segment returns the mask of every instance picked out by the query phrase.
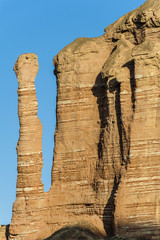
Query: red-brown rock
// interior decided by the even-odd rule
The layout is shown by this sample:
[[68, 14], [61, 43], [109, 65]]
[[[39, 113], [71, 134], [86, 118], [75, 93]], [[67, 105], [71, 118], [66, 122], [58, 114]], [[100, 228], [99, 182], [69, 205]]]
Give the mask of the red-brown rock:
[[54, 58], [55, 72], [57, 80], [57, 120], [55, 138], [54, 160], [52, 171], [52, 187], [48, 193], [44, 193], [41, 181], [42, 159], [42, 127], [37, 115], [37, 103], [34, 82], [38, 69], [37, 57], [33, 54], [23, 54], [17, 61], [14, 68], [19, 82], [18, 92], [19, 100], [20, 135], [17, 149], [18, 159], [17, 198], [14, 204], [12, 221], [10, 227], [10, 239], [22, 240], [33, 239], [44, 239], [58, 230], [66, 226], [85, 226], [100, 236], [113, 236], [117, 234], [130, 237], [146, 237], [150, 239], [159, 239], [160, 233], [160, 104], [160, 45], [159, 41], [160, 35], [160, 0], [147, 0], [144, 5], [122, 17], [116, 22], [105, 29], [105, 34], [98, 38], [79, 38], [65, 48]]

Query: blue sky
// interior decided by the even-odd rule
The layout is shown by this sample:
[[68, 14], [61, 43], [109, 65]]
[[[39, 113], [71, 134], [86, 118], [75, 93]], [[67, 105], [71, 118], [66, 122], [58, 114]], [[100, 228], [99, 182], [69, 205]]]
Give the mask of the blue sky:
[[17, 80], [13, 68], [15, 62], [20, 54], [31, 52], [36, 53], [39, 59], [39, 72], [36, 79], [36, 89], [38, 101], [38, 115], [43, 125], [43, 154], [44, 164], [42, 178], [46, 192], [49, 188], [51, 179], [51, 169], [53, 156], [54, 140], [54, 133], [56, 121], [55, 115], [56, 103], [56, 81], [53, 72], [54, 68], [52, 64], [53, 57], [63, 48], [74, 40], [79, 37], [96, 37], [104, 34], [104, 28], [115, 21], [124, 14], [136, 8], [145, 2], [145, 0], [115, 0], [111, 1], [105, 0], [56, 0], [13, 0], [0, 0], [0, 79], [1, 83], [0, 92], [0, 108], [1, 112], [0, 123], [0, 159], [0, 224], [7, 224], [11, 222], [12, 206], [15, 199], [16, 191], [17, 162], [16, 147], [19, 135], [19, 124], [17, 110], [18, 99], [17, 94]]

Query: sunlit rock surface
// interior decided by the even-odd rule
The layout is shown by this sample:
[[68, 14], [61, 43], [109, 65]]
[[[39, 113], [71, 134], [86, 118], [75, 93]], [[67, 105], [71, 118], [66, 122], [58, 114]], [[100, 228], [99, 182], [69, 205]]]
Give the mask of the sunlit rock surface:
[[37, 55], [27, 54], [20, 56], [14, 67], [19, 83], [18, 93], [19, 101], [20, 136], [17, 148], [18, 160], [17, 198], [14, 204], [12, 220], [10, 227], [10, 239], [22, 240], [33, 239], [45, 239], [57, 231], [73, 224], [84, 224], [92, 234], [99, 234], [103, 237], [111, 237], [116, 235], [128, 237], [140, 237], [148, 239], [159, 239], [160, 231], [160, 86], [160, 0], [147, 0], [144, 5], [122, 17], [116, 22], [106, 28], [103, 36], [96, 38], [79, 38], [62, 50], [54, 59], [55, 73], [57, 80], [57, 121], [55, 135], [55, 141], [54, 158], [52, 172], [52, 185], [49, 193], [44, 193], [41, 181], [42, 159], [42, 127], [37, 115], [37, 103], [34, 82], [38, 69]]
[[7, 225], [8, 226], [4, 226], [0, 225], [0, 240], [6, 240], [6, 239], [8, 236], [8, 232], [9, 226]]
[[20, 125], [19, 140], [17, 145], [18, 165], [17, 187], [16, 190], [16, 201], [14, 202], [13, 209], [12, 221], [10, 227], [10, 238], [17, 239], [37, 239], [37, 236], [41, 230], [42, 218], [46, 215], [47, 211], [44, 204], [44, 196], [43, 185], [41, 181], [41, 173], [43, 164], [42, 157], [42, 126], [40, 121], [37, 116], [37, 111], [38, 107], [35, 89], [35, 78], [37, 74], [38, 70], [38, 65], [37, 56], [34, 54], [22, 54], [18, 59], [14, 67], [14, 70], [17, 76], [17, 79], [19, 84], [17, 94], [18, 92], [18, 112]]

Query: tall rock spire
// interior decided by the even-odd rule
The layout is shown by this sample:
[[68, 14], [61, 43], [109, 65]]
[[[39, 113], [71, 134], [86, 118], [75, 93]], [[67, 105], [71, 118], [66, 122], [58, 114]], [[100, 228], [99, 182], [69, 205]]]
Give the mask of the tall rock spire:
[[17, 196], [24, 196], [37, 193], [41, 193], [43, 190], [43, 186], [41, 182], [41, 173], [43, 164], [42, 155], [42, 125], [37, 115], [38, 105], [36, 96], [35, 85], [35, 78], [38, 72], [39, 67], [38, 65], [37, 56], [34, 54], [24, 54], [19, 57], [14, 67], [14, 70], [17, 76], [18, 81], [19, 85], [18, 91], [18, 112], [20, 124], [20, 133], [19, 140], [17, 145], [18, 163], [18, 171], [17, 192]]
[[[37, 115], [38, 104], [37, 101], [35, 87], [35, 79], [39, 68], [38, 64], [37, 55], [33, 54], [22, 54], [18, 59], [15, 64], [14, 68], [18, 81], [19, 85], [18, 90], [18, 111], [20, 126], [19, 140], [17, 145], [18, 165], [17, 187], [16, 192], [16, 200], [13, 206], [13, 212], [12, 221], [10, 229], [11, 238], [20, 233], [22, 234], [21, 239], [30, 239], [27, 237], [31, 234], [36, 237], [36, 233], [37, 229], [41, 220], [41, 216], [39, 212], [42, 207], [43, 203], [43, 185], [41, 181], [41, 175], [43, 163], [42, 156], [42, 125]], [[17, 239], [19, 239], [17, 235]]]

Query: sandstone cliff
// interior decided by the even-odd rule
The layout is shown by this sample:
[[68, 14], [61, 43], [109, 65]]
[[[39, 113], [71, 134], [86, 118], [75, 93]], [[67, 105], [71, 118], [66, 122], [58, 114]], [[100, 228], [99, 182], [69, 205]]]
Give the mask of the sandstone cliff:
[[144, 5], [122, 17], [116, 22], [105, 29], [105, 34], [98, 38], [79, 38], [62, 50], [54, 59], [55, 73], [57, 80], [57, 120], [55, 138], [54, 158], [52, 172], [52, 187], [48, 193], [44, 193], [41, 181], [42, 159], [42, 127], [37, 115], [37, 103], [34, 82], [38, 69], [37, 57], [33, 54], [23, 54], [17, 61], [14, 68], [19, 82], [19, 101], [20, 136], [17, 148], [18, 160], [17, 197], [13, 207], [13, 215], [10, 227], [10, 239], [44, 239], [63, 227], [70, 226], [84, 227], [97, 236], [101, 237], [119, 235], [130, 237], [147, 237], [147, 239], [159, 239], [160, 233], [160, 110], [160, 17], [160, 0], [147, 0]]

